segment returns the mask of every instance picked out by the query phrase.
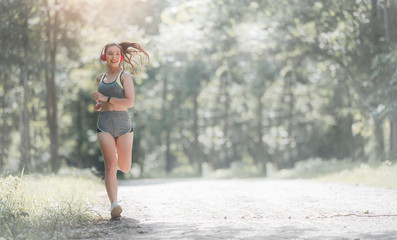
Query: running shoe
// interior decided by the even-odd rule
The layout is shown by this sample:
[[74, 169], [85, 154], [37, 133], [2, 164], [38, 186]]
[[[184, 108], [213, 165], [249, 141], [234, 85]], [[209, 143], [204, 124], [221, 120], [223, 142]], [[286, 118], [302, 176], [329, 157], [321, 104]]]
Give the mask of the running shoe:
[[117, 219], [121, 217], [122, 208], [121, 207], [117, 202], [114, 202], [111, 206], [110, 215], [111, 213], [111, 219]]

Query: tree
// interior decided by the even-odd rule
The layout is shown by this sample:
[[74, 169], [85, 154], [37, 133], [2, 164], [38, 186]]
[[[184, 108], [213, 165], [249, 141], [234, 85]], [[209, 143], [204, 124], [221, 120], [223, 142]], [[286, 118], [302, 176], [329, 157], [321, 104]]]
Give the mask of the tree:
[[[46, 82], [47, 98], [46, 104], [47, 114], [47, 120], [49, 128], [50, 136], [51, 168], [53, 172], [57, 172], [61, 165], [58, 149], [59, 149], [58, 112], [58, 95], [56, 79], [58, 66], [57, 55], [61, 47], [66, 47], [70, 55], [77, 46], [77, 30], [76, 25], [79, 25], [82, 20], [80, 11], [85, 9], [84, 8], [77, 11], [78, 5], [71, 2], [60, 2], [57, 0], [50, 2], [47, 0], [43, 0], [44, 7], [43, 18], [45, 33], [44, 40], [45, 38], [44, 53], [44, 64], [45, 62], [44, 73]], [[76, 35], [74, 39], [70, 36], [70, 32], [74, 32]]]

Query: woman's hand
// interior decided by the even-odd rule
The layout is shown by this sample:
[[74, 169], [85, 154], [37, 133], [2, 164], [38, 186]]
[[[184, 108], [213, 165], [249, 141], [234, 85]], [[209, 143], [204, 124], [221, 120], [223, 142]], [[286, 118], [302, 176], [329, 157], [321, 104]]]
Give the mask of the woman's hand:
[[98, 92], [94, 92], [93, 94], [93, 98], [96, 102], [101, 103], [101, 102], [105, 102], [107, 101], [107, 97], [104, 95]]
[[95, 111], [100, 111], [101, 109], [101, 103], [97, 102], [94, 108]]

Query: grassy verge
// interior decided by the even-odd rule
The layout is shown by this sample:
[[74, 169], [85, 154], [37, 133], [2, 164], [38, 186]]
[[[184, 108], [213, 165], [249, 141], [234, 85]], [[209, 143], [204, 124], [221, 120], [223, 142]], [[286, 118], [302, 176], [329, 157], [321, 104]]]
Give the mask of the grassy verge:
[[362, 164], [352, 169], [343, 170], [339, 172], [335, 173], [331, 173], [317, 178], [317, 180], [323, 181], [342, 182], [342, 183], [357, 184], [376, 187], [395, 189], [397, 189], [397, 164], [392, 165], [385, 163], [377, 167], [371, 167], [366, 164]]
[[352, 162], [349, 160], [331, 160], [311, 159], [309, 160], [297, 163], [293, 169], [287, 169], [272, 173], [270, 178], [281, 179], [302, 178], [328, 182], [336, 182], [369, 186], [394, 189], [397, 189], [397, 164], [393, 164], [389, 161], [373, 166], [364, 163]]
[[98, 219], [98, 214], [91, 210], [95, 197], [96, 191], [103, 187], [98, 179], [92, 176], [85, 174], [70, 173], [65, 175], [37, 175], [15, 176], [10, 175], [0, 179], [0, 239], [56, 239], [77, 238], [82, 237], [78, 230], [83, 227], [92, 224], [94, 220]]

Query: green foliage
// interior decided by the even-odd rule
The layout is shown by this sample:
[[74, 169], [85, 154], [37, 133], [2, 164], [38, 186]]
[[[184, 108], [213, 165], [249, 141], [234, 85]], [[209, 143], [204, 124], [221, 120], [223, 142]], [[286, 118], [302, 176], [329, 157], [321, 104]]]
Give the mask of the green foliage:
[[[47, 8], [40, 7], [41, 1], [15, 1], [2, 2], [0, 40], [6, 51], [1, 52], [0, 76], [4, 80], [0, 86], [1, 162], [2, 170], [23, 167], [14, 159], [22, 159], [22, 151], [18, 147], [22, 135], [21, 118], [20, 97], [25, 90], [21, 90], [20, 79], [22, 50], [18, 47], [27, 31], [30, 49], [26, 66], [29, 70], [28, 87], [29, 94], [28, 107], [32, 161], [37, 171], [47, 169], [49, 165], [49, 132], [46, 123], [46, 95], [44, 69], [49, 66], [49, 60], [43, 57], [48, 49], [46, 30], [58, 30], [57, 65], [56, 69], [60, 155], [64, 163], [84, 168], [103, 168], [95, 134], [96, 114], [93, 110], [92, 93], [95, 89], [95, 75], [106, 71], [106, 66], [98, 61], [101, 48], [108, 42], [133, 41], [141, 43], [151, 56], [151, 65], [141, 73], [134, 76], [136, 103], [130, 114], [134, 116], [134, 140], [133, 161], [139, 165], [142, 176], [183, 172], [193, 175], [201, 174], [203, 163], [213, 169], [228, 168], [235, 162], [247, 161], [265, 174], [267, 164], [272, 163], [278, 168], [288, 168], [305, 159], [350, 159], [358, 162], [396, 160], [397, 152], [397, 84], [395, 67], [397, 62], [395, 33], [397, 16], [396, 1], [331, 1], [319, 0], [297, 1], [235, 1], [231, 0], [209, 1], [196, 0], [182, 1], [111, 1], [97, 0], [82, 4], [80, 0], [56, 3], [51, 1]], [[49, 18], [58, 13], [58, 25], [48, 25]]]

